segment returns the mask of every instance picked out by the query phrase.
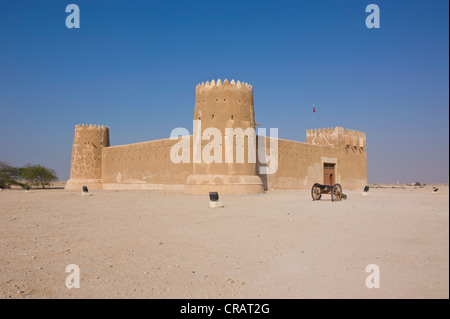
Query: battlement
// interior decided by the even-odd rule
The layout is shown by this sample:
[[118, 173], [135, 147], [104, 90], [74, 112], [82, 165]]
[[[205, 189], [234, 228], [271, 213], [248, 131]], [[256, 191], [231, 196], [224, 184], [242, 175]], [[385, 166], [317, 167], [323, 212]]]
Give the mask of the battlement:
[[366, 134], [363, 132], [350, 129], [345, 129], [342, 127], [336, 127], [334, 128], [324, 128], [308, 130], [306, 132], [307, 139], [307, 143], [317, 145], [336, 147], [351, 147], [356, 148], [365, 149], [366, 143]]
[[93, 124], [95, 125], [89, 124], [78, 124], [74, 127], [77, 129], [81, 128], [88, 129], [96, 129], [109, 130], [109, 126], [99, 125]]
[[336, 128], [330, 127], [332, 128], [322, 128], [307, 130], [307, 136], [312, 135], [317, 136], [328, 135], [338, 133], [339, 133], [344, 129], [341, 127], [334, 127]]
[[243, 89], [249, 91], [251, 94], [253, 88], [250, 84], [243, 82], [232, 80], [229, 82], [226, 78], [222, 83], [221, 79], [218, 79], [217, 82], [213, 79], [211, 82], [207, 81], [206, 83], [202, 82], [202, 83], [197, 85], [196, 88], [196, 93], [202, 93], [203, 91], [212, 89], [217, 88], [226, 88], [226, 87], [239, 89]]

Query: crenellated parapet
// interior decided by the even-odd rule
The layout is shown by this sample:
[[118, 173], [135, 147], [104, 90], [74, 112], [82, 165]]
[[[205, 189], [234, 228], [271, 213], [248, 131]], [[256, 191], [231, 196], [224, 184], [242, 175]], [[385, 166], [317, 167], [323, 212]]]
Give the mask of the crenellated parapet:
[[307, 139], [307, 143], [310, 144], [332, 147], [357, 148], [365, 150], [366, 146], [366, 133], [358, 131], [349, 129], [345, 129], [341, 127], [336, 127], [334, 128], [324, 128], [308, 130], [306, 132]]
[[95, 125], [89, 124], [79, 124], [75, 125], [75, 128], [93, 129], [98, 129], [105, 130], [110, 128], [108, 126], [93, 124]]
[[229, 82], [226, 78], [222, 83], [221, 79], [218, 79], [217, 82], [215, 80], [200, 83], [196, 87], [196, 93], [200, 93], [206, 90], [210, 90], [213, 89], [230, 87], [235, 89], [239, 89], [246, 90], [252, 93], [253, 89], [253, 87], [249, 84], [245, 82], [243, 82], [232, 80]]

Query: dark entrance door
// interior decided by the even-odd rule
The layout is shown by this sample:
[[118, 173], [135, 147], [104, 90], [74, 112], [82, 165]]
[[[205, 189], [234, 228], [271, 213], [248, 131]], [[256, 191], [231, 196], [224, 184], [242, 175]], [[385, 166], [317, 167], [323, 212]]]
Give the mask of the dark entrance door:
[[325, 185], [334, 185], [335, 183], [335, 164], [329, 163], [324, 163], [324, 167], [323, 172], [324, 172], [323, 183]]

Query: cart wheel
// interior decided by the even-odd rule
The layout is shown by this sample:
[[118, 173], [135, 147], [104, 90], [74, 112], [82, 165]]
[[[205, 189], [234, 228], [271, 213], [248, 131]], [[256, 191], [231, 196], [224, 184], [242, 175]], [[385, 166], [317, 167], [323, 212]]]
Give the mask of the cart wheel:
[[319, 183], [315, 183], [312, 188], [311, 190], [311, 194], [313, 201], [320, 200], [322, 195], [321, 190], [319, 186], [320, 185]]
[[342, 197], [342, 188], [340, 184], [335, 184], [333, 187], [332, 191], [331, 196], [332, 201], [341, 201]]

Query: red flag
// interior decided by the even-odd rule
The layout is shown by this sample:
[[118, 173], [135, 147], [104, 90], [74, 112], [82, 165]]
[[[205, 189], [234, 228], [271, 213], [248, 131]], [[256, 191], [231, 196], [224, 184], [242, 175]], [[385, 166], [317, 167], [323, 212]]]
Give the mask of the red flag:
[[315, 107], [313, 103], [313, 113], [315, 113]]

